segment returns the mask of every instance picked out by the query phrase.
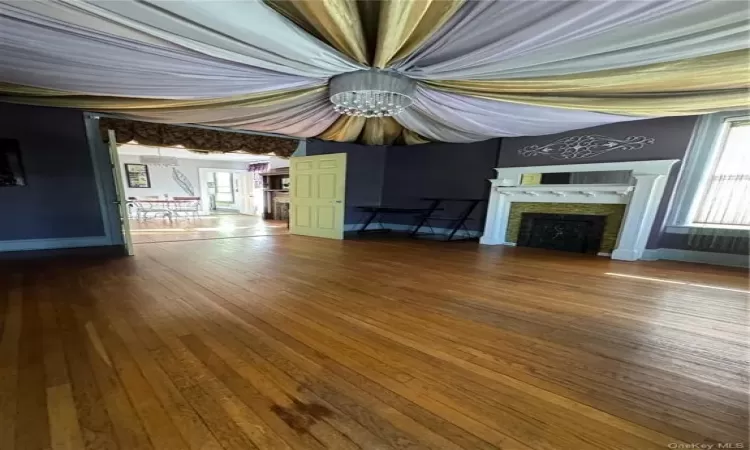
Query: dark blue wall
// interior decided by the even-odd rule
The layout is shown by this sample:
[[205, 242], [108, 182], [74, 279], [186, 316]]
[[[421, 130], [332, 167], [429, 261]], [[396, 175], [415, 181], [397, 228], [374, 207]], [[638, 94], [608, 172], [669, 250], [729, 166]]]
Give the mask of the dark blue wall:
[[[110, 235], [111, 229], [103, 211], [94, 166], [107, 167], [109, 160], [93, 159], [87, 136], [84, 113], [75, 110], [14, 105], [0, 103], [0, 138], [18, 139], [22, 161], [26, 175], [27, 185], [18, 187], [0, 187], [0, 208], [3, 218], [0, 222], [0, 251], [4, 247], [1, 242], [27, 240], [100, 237]], [[99, 179], [100, 183], [112, 180], [111, 174], [106, 180]], [[106, 152], [106, 146], [98, 149]]]
[[[383, 204], [390, 206], [409, 207], [424, 207], [428, 204], [420, 199], [424, 197], [463, 198], [487, 199], [489, 192], [489, 179], [494, 178], [494, 169], [499, 149], [498, 139], [468, 144], [439, 143], [410, 146], [396, 146], [388, 148], [383, 190]], [[477, 230], [483, 229], [487, 203], [483, 202], [474, 211], [466, 225], [468, 229]], [[436, 215], [454, 217], [460, 214], [467, 204], [460, 202], [445, 203], [445, 210]], [[414, 217], [394, 215], [386, 218], [389, 223], [414, 224]], [[442, 222], [439, 227], [450, 227], [452, 223]]]
[[[618, 123], [550, 135], [526, 137], [508, 138], [503, 139], [497, 167], [515, 167], [572, 164], [638, 161], [660, 159], [682, 159], [687, 149], [697, 117], [693, 116], [652, 119]], [[580, 159], [557, 160], [548, 156], [540, 155], [527, 157], [520, 154], [518, 150], [531, 145], [541, 146], [552, 143], [561, 138], [581, 135], [600, 135], [611, 138], [624, 139], [630, 136], [644, 136], [653, 138], [655, 142], [640, 149], [611, 151], [590, 158]]]

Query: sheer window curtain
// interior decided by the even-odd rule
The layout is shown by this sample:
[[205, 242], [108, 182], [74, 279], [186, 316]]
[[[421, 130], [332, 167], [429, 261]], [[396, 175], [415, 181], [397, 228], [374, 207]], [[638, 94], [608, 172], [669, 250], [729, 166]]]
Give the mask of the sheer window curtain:
[[695, 212], [691, 222], [696, 226], [690, 230], [689, 247], [704, 250], [738, 253], [747, 251], [748, 241], [750, 234], [750, 120], [729, 122], [724, 143], [716, 157], [704, 187], [696, 198]]

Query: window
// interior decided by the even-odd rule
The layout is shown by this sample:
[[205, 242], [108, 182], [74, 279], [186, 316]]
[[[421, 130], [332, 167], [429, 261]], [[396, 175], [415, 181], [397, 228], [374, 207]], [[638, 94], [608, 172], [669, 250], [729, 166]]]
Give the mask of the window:
[[680, 232], [679, 228], [750, 229], [750, 116], [745, 113], [721, 113], [705, 116], [700, 120], [693, 137], [674, 196], [669, 231]]
[[710, 173], [700, 190], [697, 203], [693, 209], [692, 223], [702, 225], [737, 226], [750, 227], [750, 120], [744, 121], [727, 121], [724, 125], [724, 138], [717, 149], [715, 161]]

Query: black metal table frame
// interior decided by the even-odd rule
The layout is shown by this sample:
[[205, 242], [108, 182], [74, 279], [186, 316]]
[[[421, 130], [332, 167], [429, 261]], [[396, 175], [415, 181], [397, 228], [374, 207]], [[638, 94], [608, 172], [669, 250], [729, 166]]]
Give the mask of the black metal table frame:
[[[453, 241], [472, 240], [476, 238], [467, 236], [462, 238], [454, 239], [455, 234], [462, 228], [468, 235], [469, 231], [465, 224], [466, 221], [478, 205], [480, 203], [487, 200], [472, 198], [434, 198], [430, 197], [420, 199], [431, 202], [429, 213], [424, 214], [410, 234], [411, 237], [416, 238], [427, 235], [446, 235], [445, 241]], [[431, 215], [436, 211], [443, 210], [440, 206], [444, 202], [469, 202], [468, 206], [461, 212], [458, 217], [435, 217]], [[430, 221], [439, 220], [453, 222], [454, 226], [448, 234], [439, 233], [435, 233]], [[420, 233], [419, 230], [425, 226], [429, 227], [432, 233]]]
[[430, 215], [434, 210], [427, 208], [400, 208], [390, 207], [368, 206], [359, 206], [357, 208], [370, 214], [364, 222], [360, 221], [361, 225], [357, 232], [358, 234], [373, 233], [386, 233], [394, 230], [385, 227], [383, 223], [378, 219], [376, 223], [380, 225], [380, 228], [367, 230], [367, 227], [378, 217], [383, 214], [423, 214], [429, 211]]

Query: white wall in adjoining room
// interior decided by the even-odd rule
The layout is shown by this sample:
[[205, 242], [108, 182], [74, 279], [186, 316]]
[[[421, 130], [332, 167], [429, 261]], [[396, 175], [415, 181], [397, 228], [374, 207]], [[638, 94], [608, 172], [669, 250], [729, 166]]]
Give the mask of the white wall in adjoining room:
[[277, 169], [280, 168], [289, 167], [290, 165], [289, 159], [287, 159], [276, 157], [271, 157], [269, 161], [269, 170]]
[[[246, 170], [249, 163], [240, 161], [202, 160], [190, 159], [177, 159], [178, 165], [173, 167], [147, 164], [152, 188], [132, 188], [128, 186], [125, 171], [123, 166], [123, 182], [126, 197], [165, 196], [171, 197], [190, 196], [200, 196], [200, 189], [199, 168], [205, 168], [235, 170]], [[174, 178], [173, 168], [185, 175], [193, 189], [192, 194], [183, 189]], [[139, 155], [120, 155], [120, 163], [125, 164], [141, 164]]]
[[[237, 153], [217, 154], [202, 154], [179, 148], [163, 148], [127, 144], [118, 146], [118, 152], [121, 164], [131, 163], [136, 164], [141, 164], [140, 155], [172, 157], [177, 158], [178, 164], [175, 168], [186, 177], [192, 186], [195, 196], [200, 196], [199, 168], [205, 168], [236, 170], [246, 170], [249, 164], [263, 162], [269, 162], [269, 170], [289, 166], [289, 160], [273, 156], [266, 156]], [[163, 196], [190, 196], [190, 194], [180, 187], [173, 175], [172, 167], [168, 167], [151, 164], [147, 164], [151, 182], [151, 188], [128, 188], [125, 170], [121, 167], [123, 174], [123, 184], [126, 197]]]

